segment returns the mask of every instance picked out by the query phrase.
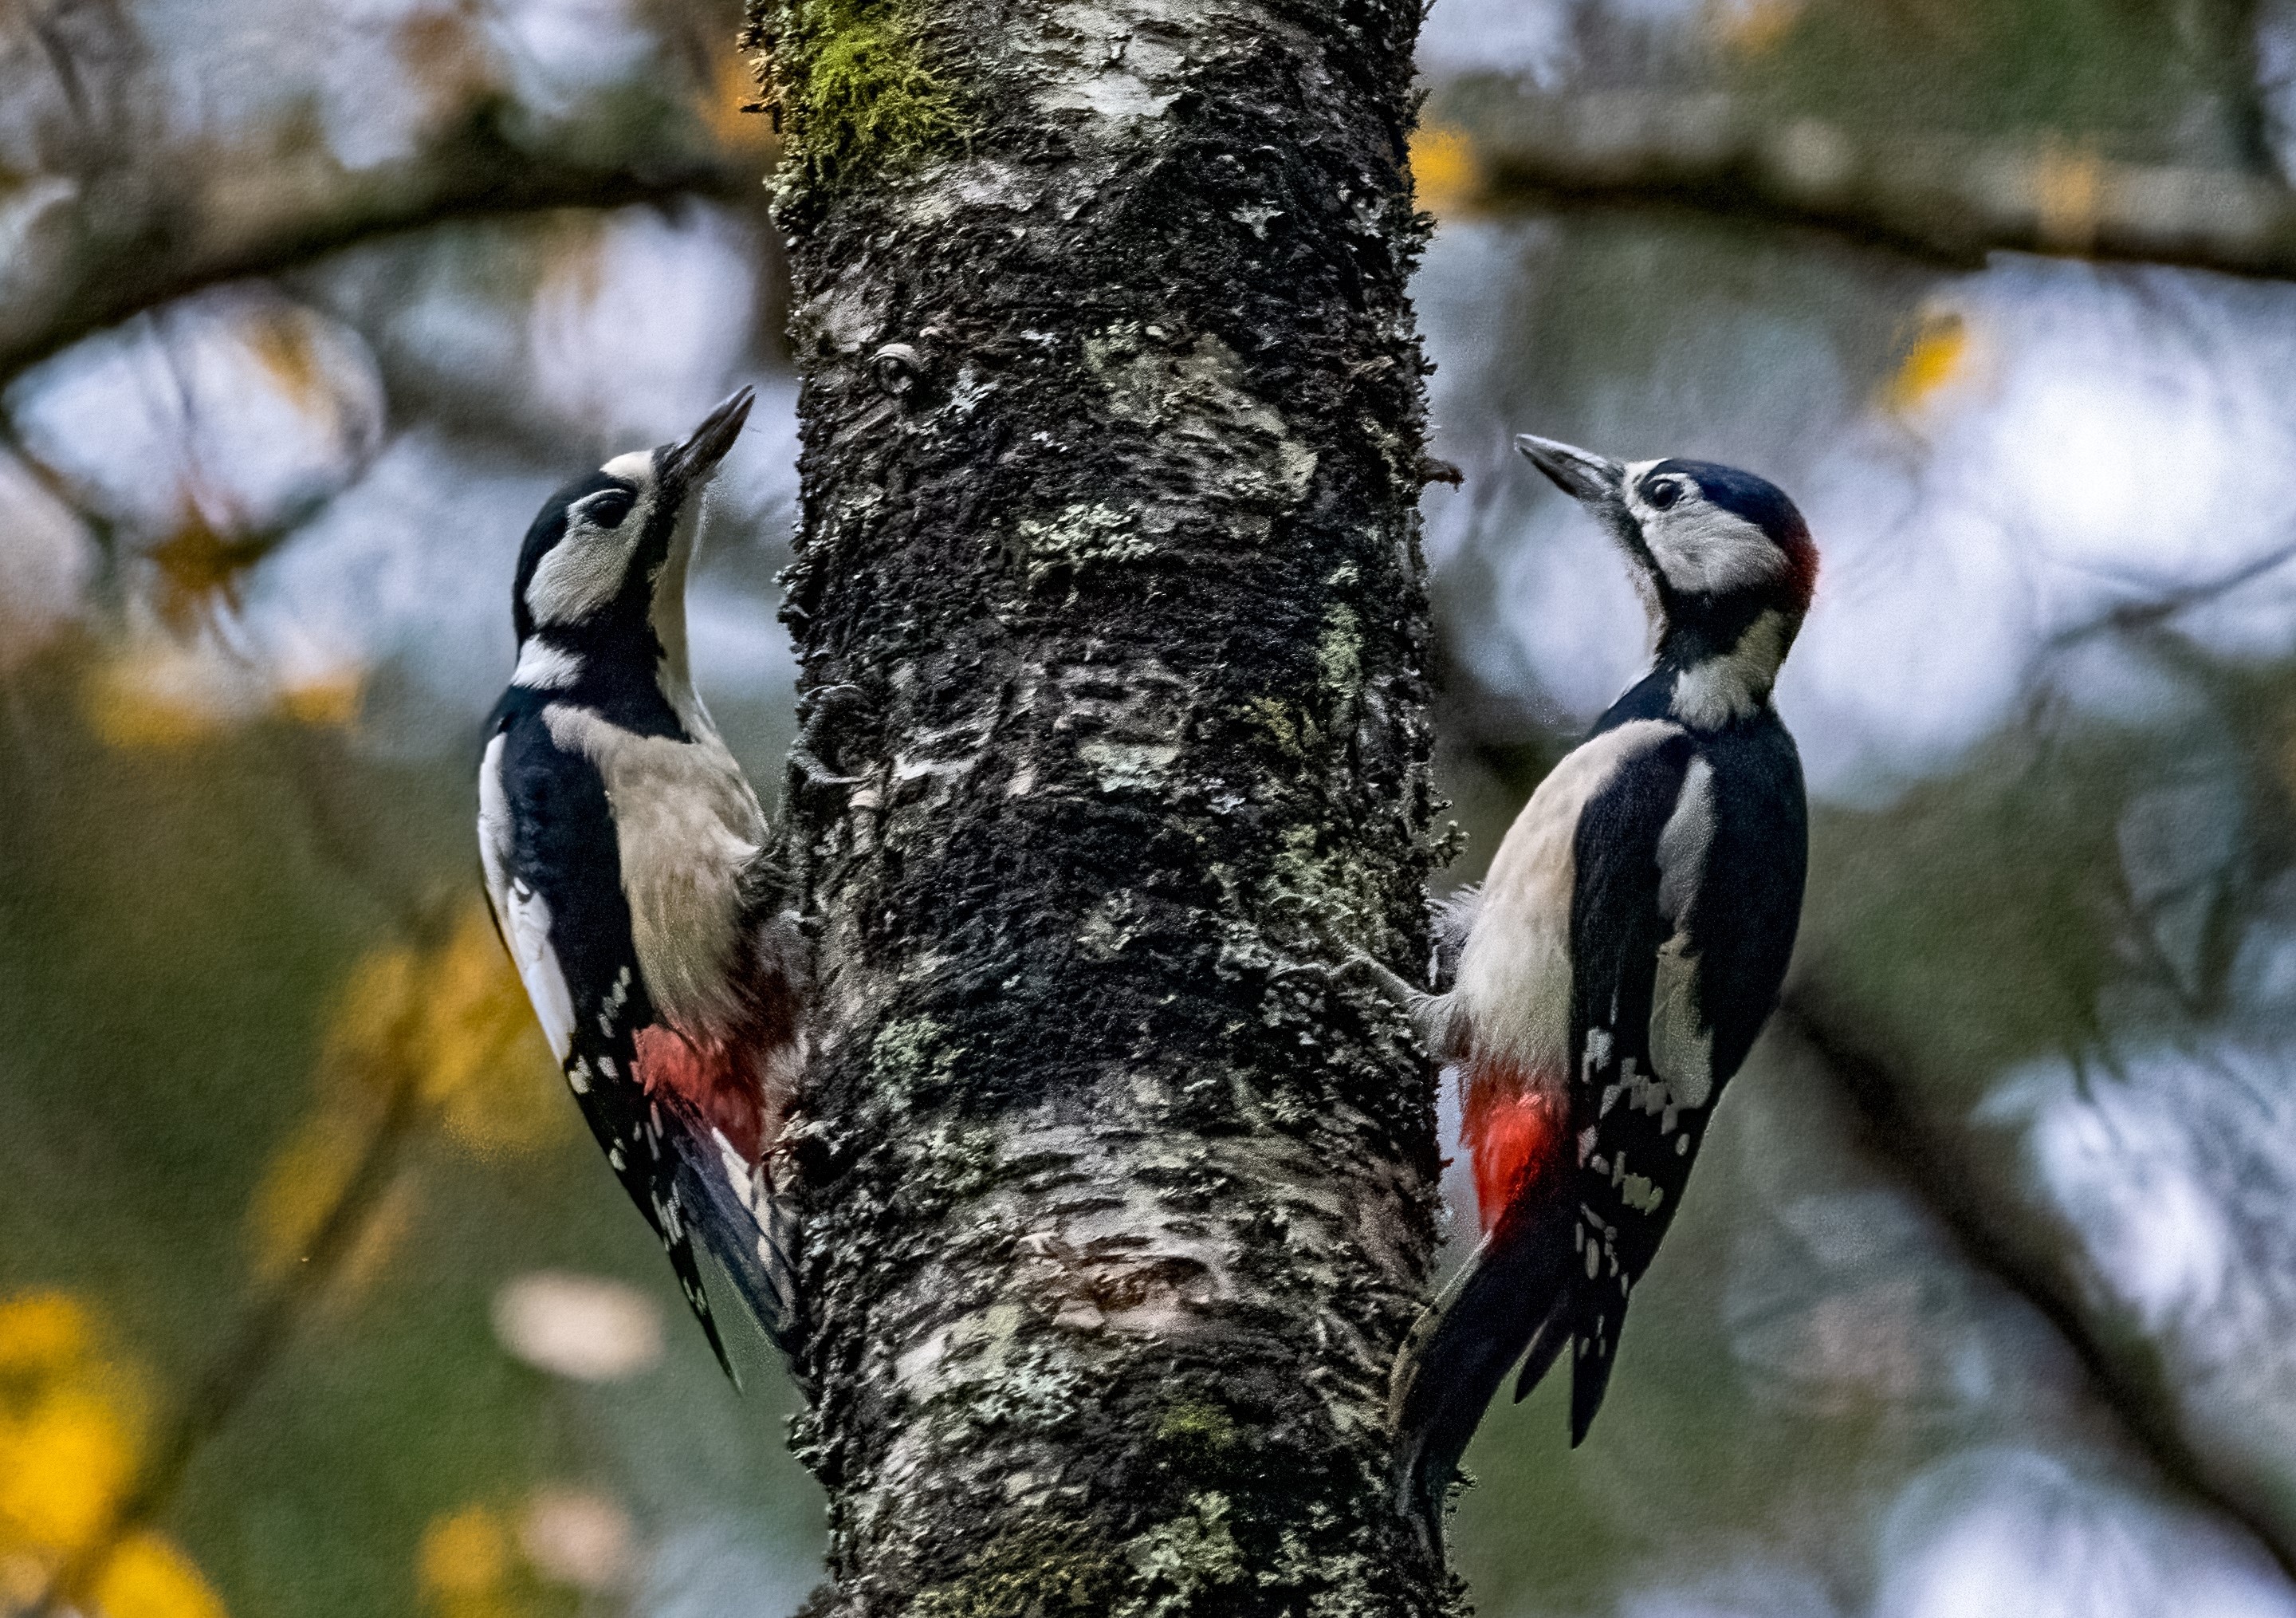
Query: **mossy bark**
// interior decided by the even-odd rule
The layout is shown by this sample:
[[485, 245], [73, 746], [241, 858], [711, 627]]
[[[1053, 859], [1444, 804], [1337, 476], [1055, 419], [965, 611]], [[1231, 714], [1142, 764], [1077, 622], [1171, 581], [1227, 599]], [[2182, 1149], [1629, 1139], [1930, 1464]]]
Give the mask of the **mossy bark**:
[[1405, 286], [1421, 237], [1405, 170], [1418, 0], [758, 0], [752, 21], [791, 143], [778, 210], [791, 243], [803, 441], [803, 522], [786, 601], [802, 664], [802, 733], [787, 793], [789, 850], [818, 932], [818, 1038], [798, 1129], [813, 1407], [797, 1445], [831, 1491], [832, 1581], [816, 1606], [833, 1614], [1435, 1614], [1456, 1597], [1392, 1499], [1383, 1404], [1391, 1356], [1423, 1299], [1437, 1226], [1433, 1074], [1395, 1011], [1336, 967], [1349, 945], [1403, 965], [1424, 958], [1430, 817], [1426, 604], [1414, 504], [1423, 480], [1421, 357]]

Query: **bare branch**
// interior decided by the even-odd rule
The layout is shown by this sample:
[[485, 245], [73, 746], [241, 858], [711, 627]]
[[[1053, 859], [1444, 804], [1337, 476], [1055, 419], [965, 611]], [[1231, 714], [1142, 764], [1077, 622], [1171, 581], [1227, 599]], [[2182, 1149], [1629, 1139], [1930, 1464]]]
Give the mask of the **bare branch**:
[[2081, 571], [2127, 587], [2148, 591], [2142, 598], [2120, 602], [2090, 619], [2070, 625], [2052, 636], [2043, 650], [2054, 653], [2112, 632], [2139, 632], [2156, 628], [2191, 609], [2218, 600], [2296, 560], [2296, 540], [2290, 540], [2214, 577], [2171, 587], [2154, 580], [2134, 579], [2119, 571], [2087, 565]]
[[2004, 1211], [1971, 1170], [1966, 1152], [1947, 1140], [1909, 1097], [1916, 1084], [1854, 1031], [1854, 1020], [1824, 987], [1805, 981], [1791, 989], [1772, 1021], [1774, 1031], [1821, 1063], [1857, 1110], [1877, 1158], [1896, 1167], [1906, 1185], [1940, 1220], [1963, 1257], [2023, 1297], [2046, 1318], [2082, 1366], [2095, 1392], [2170, 1483], [2250, 1532], [2292, 1579], [2296, 1579], [2296, 1545], [2267, 1502], [2253, 1499], [2247, 1481], [2193, 1445], [2177, 1419], [2177, 1393], [2161, 1360], [2142, 1343], [2109, 1342], [2084, 1306], [2073, 1280], [2005, 1233]]
[[[142, 310], [223, 281], [283, 271], [356, 242], [451, 218], [570, 207], [607, 207], [687, 194], [740, 195], [758, 183], [755, 169], [694, 143], [603, 159], [521, 146], [502, 130], [498, 105], [488, 103], [405, 159], [361, 169], [344, 168], [321, 144], [291, 154], [163, 150], [135, 170], [108, 169], [29, 225], [42, 248], [0, 267], [0, 383], [68, 345]], [[246, 184], [249, 164], [261, 164], [265, 184]]]
[[1459, 200], [1469, 205], [1664, 205], [1824, 231], [1953, 268], [1980, 267], [1990, 253], [2013, 251], [2095, 260], [2153, 262], [2251, 276], [2296, 279], [2296, 191], [2261, 171], [2121, 163], [2067, 144], [2011, 144], [1939, 133], [1872, 133], [1808, 119], [1778, 124], [1727, 94], [1616, 92], [1551, 95], [1503, 83], [1476, 79], [1448, 88], [1430, 109], [1430, 121], [1462, 130], [1473, 146], [1477, 170]]

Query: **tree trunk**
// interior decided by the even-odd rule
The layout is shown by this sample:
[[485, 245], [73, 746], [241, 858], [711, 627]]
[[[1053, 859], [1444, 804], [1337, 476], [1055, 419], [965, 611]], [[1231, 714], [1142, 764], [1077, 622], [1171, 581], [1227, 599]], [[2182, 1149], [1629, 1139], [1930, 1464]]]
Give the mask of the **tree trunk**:
[[1446, 1573], [1393, 1502], [1384, 1404], [1392, 1355], [1423, 1301], [1438, 1227], [1432, 1073], [1394, 1010], [1336, 966], [1351, 945], [1404, 967], [1424, 958], [1430, 817], [1426, 604], [1414, 505], [1423, 478], [1421, 358], [1405, 285], [1421, 239], [1405, 168], [1418, 0], [755, 0], [753, 37], [787, 134], [778, 210], [792, 248], [803, 438], [801, 531], [785, 608], [802, 660], [801, 738], [786, 793], [789, 855], [818, 931], [817, 1042], [798, 1128], [813, 1407], [796, 1445], [831, 1491], [832, 1579], [815, 1610], [842, 1614], [1436, 1614], [1455, 1600]]

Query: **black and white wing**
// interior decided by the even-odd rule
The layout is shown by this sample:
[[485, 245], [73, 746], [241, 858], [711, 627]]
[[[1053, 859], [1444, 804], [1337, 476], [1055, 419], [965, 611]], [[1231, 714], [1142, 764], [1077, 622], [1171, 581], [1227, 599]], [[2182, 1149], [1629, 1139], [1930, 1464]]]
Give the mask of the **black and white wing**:
[[1792, 945], [1806, 861], [1806, 813], [1791, 741], [1774, 719], [1747, 735], [1671, 742], [1646, 755], [1589, 807], [1578, 833], [1578, 884], [1573, 905], [1573, 1024], [1578, 1214], [1566, 1318], [1574, 1345], [1572, 1442], [1582, 1441], [1607, 1389], [1630, 1293], [1647, 1269], [1680, 1203], [1721, 1088], [1737, 1071], [1775, 1000]]
[[603, 783], [587, 762], [560, 752], [538, 717], [499, 711], [480, 766], [479, 825], [482, 867], [495, 918], [572, 1092], [614, 1174], [661, 1241], [683, 1293], [726, 1374], [739, 1384], [703, 1287], [689, 1211], [691, 1180], [658, 1105], [648, 1097], [637, 1077], [635, 1031], [653, 1020], [644, 983], [637, 979], [630, 916], [621, 889], [618, 843]]

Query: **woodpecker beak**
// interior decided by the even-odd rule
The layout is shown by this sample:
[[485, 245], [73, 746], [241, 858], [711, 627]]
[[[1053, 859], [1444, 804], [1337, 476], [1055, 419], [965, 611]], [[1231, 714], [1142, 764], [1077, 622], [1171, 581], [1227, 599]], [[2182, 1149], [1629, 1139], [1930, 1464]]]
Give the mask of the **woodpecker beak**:
[[660, 476], [669, 484], [690, 487], [705, 481], [734, 443], [750, 414], [754, 397], [752, 389], [744, 386], [715, 408], [686, 439], [670, 448], [662, 461]]
[[1626, 471], [1624, 464], [1585, 449], [1529, 434], [1518, 434], [1515, 447], [1561, 489], [1584, 504], [1599, 508], [1618, 503], [1623, 497]]

